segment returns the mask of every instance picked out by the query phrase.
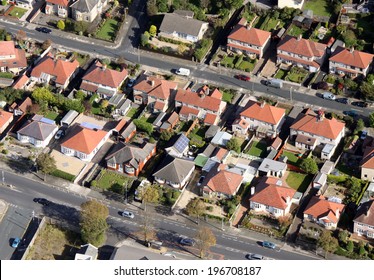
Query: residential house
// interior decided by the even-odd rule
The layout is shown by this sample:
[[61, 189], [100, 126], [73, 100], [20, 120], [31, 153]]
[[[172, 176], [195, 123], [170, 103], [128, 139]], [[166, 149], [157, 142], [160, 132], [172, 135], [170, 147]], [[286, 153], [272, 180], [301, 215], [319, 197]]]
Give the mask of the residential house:
[[338, 46], [332, 54], [329, 60], [329, 69], [330, 73], [336, 73], [340, 75], [347, 75], [348, 77], [355, 78], [361, 75], [366, 76], [370, 72], [372, 68], [372, 64], [374, 55], [372, 54], [356, 50], [352, 48], [349, 50], [343, 47]]
[[284, 63], [289, 65], [293, 65], [307, 69], [310, 72], [315, 72], [319, 71], [320, 67], [323, 63], [325, 59], [327, 46], [326, 44], [318, 43], [310, 40], [304, 39], [300, 36], [296, 38], [288, 35], [286, 35], [277, 46], [277, 63]]
[[330, 159], [340, 141], [344, 137], [345, 129], [345, 124], [342, 122], [334, 118], [330, 119], [325, 118], [323, 112], [319, 111], [317, 116], [313, 113], [308, 112], [305, 114], [301, 114], [290, 127], [290, 138], [295, 141], [295, 146], [301, 149], [314, 150], [316, 146], [320, 145], [324, 147], [328, 145], [329, 149], [327, 154], [326, 150], [321, 152], [321, 157], [325, 159]]
[[28, 90], [30, 85], [30, 79], [24, 72], [22, 75], [18, 77], [16, 81], [15, 80], [12, 86], [13, 89]]
[[355, 217], [353, 220], [353, 232], [358, 234], [360, 236], [364, 236], [368, 238], [373, 239], [374, 237], [374, 199], [372, 199], [367, 201], [360, 205], [358, 209]]
[[302, 9], [304, 2], [304, 0], [278, 0], [278, 8], [282, 9], [283, 8], [288, 7], [298, 9]]
[[146, 78], [137, 83], [133, 88], [134, 102], [137, 104], [146, 104], [154, 112], [165, 112], [171, 103], [174, 99], [177, 88], [177, 82], [169, 81], [155, 77], [146, 77]]
[[277, 161], [271, 159], [265, 158], [261, 163], [258, 169], [258, 175], [260, 176], [277, 177], [282, 178], [285, 174], [287, 168], [287, 164], [285, 162]]
[[190, 13], [185, 13], [185, 11], [175, 11], [172, 13], [168, 13], [164, 14], [164, 17], [160, 26], [158, 36], [176, 40], [188, 43], [195, 43], [202, 39], [204, 34], [208, 28], [208, 23], [198, 20], [192, 18]]
[[113, 149], [105, 159], [108, 169], [115, 170], [125, 173], [132, 176], [138, 176], [141, 171], [150, 158], [156, 154], [156, 144], [147, 143], [142, 147], [126, 144], [120, 142], [115, 145]]
[[215, 197], [220, 199], [223, 198], [231, 198], [236, 194], [240, 187], [243, 181], [243, 177], [239, 174], [227, 170], [227, 166], [223, 164], [217, 163], [216, 164], [207, 175], [202, 184], [202, 192], [204, 196]]
[[194, 162], [184, 159], [173, 157], [168, 154], [160, 165], [159, 169], [153, 174], [155, 181], [160, 184], [165, 185], [169, 185], [174, 188], [180, 189], [186, 186], [195, 168]]
[[39, 115], [35, 115], [32, 120], [27, 122], [22, 128], [17, 131], [17, 138], [20, 142], [25, 143], [29, 143], [39, 148], [45, 148], [49, 143], [52, 138], [57, 131], [58, 127], [53, 120], [51, 120]]
[[361, 170], [361, 178], [362, 180], [366, 180], [374, 182], [374, 146], [367, 146], [364, 151], [364, 154], [360, 164]]
[[278, 178], [263, 177], [260, 181], [254, 188], [254, 192], [252, 195], [253, 189], [251, 191], [252, 196], [249, 198], [250, 204], [250, 209], [258, 213], [263, 213], [271, 215], [276, 217], [287, 216], [290, 212], [291, 206], [295, 199], [296, 190], [289, 187], [286, 182]]
[[1, 109], [0, 112], [0, 134], [4, 132], [9, 125], [13, 120], [13, 113], [5, 111]]
[[81, 247], [79, 251], [75, 254], [75, 260], [96, 260], [98, 255], [98, 248], [94, 246], [91, 244], [84, 244], [86, 245], [81, 245]]
[[269, 46], [271, 41], [271, 33], [263, 30], [254, 28], [248, 25], [246, 19], [242, 18], [239, 23], [235, 26], [231, 32], [228, 37], [227, 44], [227, 48], [232, 51], [245, 54], [250, 56], [254, 56], [258, 58], [262, 58], [265, 52]]
[[25, 51], [22, 49], [16, 48], [15, 45], [14, 41], [0, 41], [0, 72], [10, 72], [16, 75], [18, 75], [21, 71], [27, 67], [27, 61]]
[[175, 99], [175, 107], [180, 108], [179, 114], [180, 120], [192, 120], [198, 118], [202, 120], [205, 125], [214, 125], [218, 123], [220, 116], [223, 112], [226, 107], [226, 102], [222, 101], [222, 95], [217, 88], [209, 95], [209, 90], [199, 93], [193, 92], [189, 89], [186, 90], [180, 89], [177, 92]]
[[135, 124], [131, 121], [120, 131], [119, 135], [119, 139], [124, 142], [127, 143], [135, 136], [136, 132], [136, 128]]
[[45, 13], [48, 15], [54, 14], [62, 18], [66, 18], [69, 16], [69, 12], [70, 0], [46, 0]]
[[41, 83], [46, 85], [51, 84], [57, 87], [64, 89], [68, 86], [69, 82], [74, 78], [78, 71], [79, 66], [79, 62], [75, 59], [72, 61], [66, 60], [62, 58], [54, 58], [50, 53], [40, 60], [38, 64], [32, 69], [30, 76], [31, 80], [37, 83]]
[[22, 103], [18, 105], [16, 102], [12, 103], [13, 104], [9, 107], [9, 111], [12, 112], [13, 112], [14, 116], [21, 116], [27, 113], [27, 112], [31, 105], [32, 107], [32, 100], [28, 97], [26, 97], [22, 102]]
[[75, 124], [68, 133], [65, 137], [65, 140], [61, 144], [61, 152], [66, 155], [70, 156], [74, 156], [84, 161], [91, 161], [109, 137], [111, 133], [110, 131], [105, 131], [101, 129], [92, 126], [88, 124], [87, 125], [81, 124]]
[[180, 133], [180, 134], [174, 137], [174, 140], [172, 145], [164, 149], [170, 155], [176, 157], [183, 157], [187, 156], [187, 154], [189, 147], [189, 143], [190, 141], [184, 133]]
[[345, 205], [339, 202], [337, 202], [333, 199], [328, 199], [323, 196], [313, 196], [309, 202], [306, 208], [303, 213], [304, 219], [309, 221], [314, 222], [328, 229], [336, 229], [338, 223], [342, 213], [345, 209]]
[[93, 22], [95, 18], [103, 12], [103, 8], [107, 5], [108, 0], [78, 0], [71, 5], [72, 17], [75, 21]]
[[276, 107], [268, 104], [264, 102], [260, 103], [255, 102], [250, 100], [247, 104], [244, 111], [240, 113], [240, 118], [234, 121], [232, 128], [233, 132], [245, 135], [250, 131], [255, 131], [257, 137], [267, 137], [274, 138], [278, 135], [283, 124], [285, 120], [285, 114], [286, 110], [282, 108]]
[[218, 131], [211, 141], [212, 144], [220, 146], [226, 147], [227, 144], [233, 136], [230, 134], [224, 131]]
[[172, 130], [176, 125], [179, 121], [179, 116], [176, 112], [172, 112], [163, 122], [160, 128], [160, 132], [164, 131], [165, 130]]
[[125, 69], [118, 71], [107, 68], [107, 66], [102, 64], [98, 59], [96, 62], [92, 64], [83, 77], [80, 89], [90, 95], [94, 94], [98, 94], [100, 98], [109, 99], [118, 92], [121, 86], [125, 80], [128, 76], [128, 71]]

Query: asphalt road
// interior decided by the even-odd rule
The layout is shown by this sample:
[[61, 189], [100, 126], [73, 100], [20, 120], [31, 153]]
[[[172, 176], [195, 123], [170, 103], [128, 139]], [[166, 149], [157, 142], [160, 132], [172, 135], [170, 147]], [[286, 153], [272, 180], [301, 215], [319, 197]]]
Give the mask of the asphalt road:
[[[2, 222], [0, 226], [2, 253], [1, 258], [6, 259], [11, 253], [9, 243], [9, 238], [22, 235], [32, 215], [32, 210], [37, 217], [47, 216], [77, 225], [79, 220], [79, 206], [88, 199], [87, 198], [64, 189], [48, 186], [35, 181], [30, 180], [20, 175], [5, 172], [5, 183], [13, 185], [13, 189], [2, 185], [0, 188], [0, 198], [14, 205], [17, 205], [16, 210], [10, 210]], [[269, 258], [289, 260], [302, 259], [313, 259], [313, 257], [295, 252], [281, 250], [279, 251], [262, 248], [257, 241], [241, 236], [231, 234], [223, 231], [214, 224], [211, 228], [216, 236], [217, 240], [217, 245], [211, 248], [211, 257], [215, 259], [234, 259], [239, 260], [244, 259], [247, 252], [261, 254]], [[197, 250], [194, 248], [178, 246], [178, 242], [181, 236], [185, 236], [193, 238], [196, 234], [198, 227], [194, 220], [176, 214], [170, 217], [162, 213], [162, 208], [156, 208], [155, 211], [151, 210], [152, 220], [157, 233], [158, 238], [163, 241], [165, 246], [171, 250], [175, 250], [191, 254], [197, 254]], [[108, 207], [110, 215], [108, 222], [110, 229], [108, 236], [107, 245], [115, 246], [119, 242], [127, 238], [132, 236], [141, 229], [142, 214], [142, 209], [132, 206], [127, 206], [135, 215], [135, 219], [128, 219], [120, 216], [118, 213], [124, 209], [124, 205], [112, 202]], [[36, 197], [42, 197], [46, 198], [52, 202], [49, 206], [43, 206], [32, 201]], [[20, 216], [17, 221], [15, 219], [16, 215]], [[199, 223], [205, 225], [204, 220]], [[20, 215], [15, 212], [22, 213]]]

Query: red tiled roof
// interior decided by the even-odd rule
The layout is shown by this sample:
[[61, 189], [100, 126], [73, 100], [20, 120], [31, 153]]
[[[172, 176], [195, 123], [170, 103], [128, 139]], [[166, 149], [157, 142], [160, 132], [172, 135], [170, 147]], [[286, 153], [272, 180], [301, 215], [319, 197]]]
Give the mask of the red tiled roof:
[[301, 38], [299, 39], [288, 35], [287, 34], [279, 44], [277, 48], [279, 50], [308, 57], [322, 57], [324, 54], [327, 47], [327, 45], [325, 44], [314, 42], [313, 41]]
[[243, 180], [243, 178], [241, 175], [224, 170], [224, 165], [218, 164], [212, 168], [211, 172], [207, 175], [206, 182], [208, 183], [204, 184], [209, 187], [212, 191], [221, 193], [229, 195], [234, 195], [241, 184]]
[[226, 45], [229, 47], [231, 47], [244, 50], [247, 51], [257, 54], [260, 54], [261, 52], [261, 51], [256, 49], [240, 45], [232, 44], [234, 43], [230, 43]]
[[165, 105], [165, 102], [157, 101], [156, 100], [154, 107], [154, 109], [159, 110], [163, 110]]
[[277, 57], [279, 57], [286, 60], [294, 61], [294, 62], [306, 65], [312, 66], [318, 68], [320, 67], [320, 64], [313, 60], [314, 61], [310, 61], [299, 58], [297, 58], [290, 56], [282, 54], [277, 54]]
[[217, 88], [209, 95], [212, 97], [217, 99], [222, 100], [222, 94]]
[[[297, 191], [287, 186], [287, 184], [280, 179], [276, 178], [271, 178], [263, 177], [262, 181], [255, 187], [255, 194], [248, 200], [265, 205], [271, 206], [280, 209], [286, 209], [288, 205], [287, 204], [287, 197], [291, 202], [291, 200], [296, 192]], [[283, 184], [279, 184], [280, 181]]]
[[248, 107], [239, 115], [249, 118], [272, 124], [278, 124], [279, 122], [285, 114], [285, 109], [269, 105], [270, 104], [263, 104], [251, 101], [249, 101], [249, 102], [246, 107]]
[[248, 128], [249, 124], [250, 123], [246, 121], [243, 119], [239, 118], [235, 120], [233, 124], [234, 125], [238, 125], [244, 129]]
[[262, 47], [269, 39], [271, 35], [271, 33], [270, 32], [254, 28], [248, 28], [242, 25], [238, 24], [233, 29], [228, 37], [228, 39], [236, 40], [241, 42], [245, 42], [245, 43]]
[[80, 86], [80, 89], [90, 92], [91, 92], [95, 93], [98, 89], [98, 86], [96, 85], [90, 84], [83, 81], [82, 82]]
[[186, 106], [182, 106], [181, 111], [180, 109], [179, 115], [189, 116], [190, 115], [198, 116], [199, 112], [197, 109], [191, 108]]
[[126, 119], [121, 119], [117, 124], [115, 128], [113, 129], [118, 132], [122, 130], [125, 126], [127, 122]]
[[2, 110], [0, 110], [0, 128], [2, 128], [6, 122], [7, 123], [12, 117], [13, 119], [13, 114], [9, 112]]
[[350, 50], [340, 47], [338, 47], [332, 55], [329, 60], [334, 62], [341, 63], [351, 66], [362, 68], [366, 68], [373, 60], [374, 55], [369, 53], [367, 53], [355, 50], [352, 53]]
[[52, 4], [61, 6], [68, 7], [69, 4], [69, 0], [46, 0], [47, 3], [51, 3]]
[[[317, 219], [323, 218], [328, 221], [335, 223], [337, 223], [341, 214], [345, 207], [343, 204], [329, 201], [324, 197], [322, 196], [316, 197], [318, 196], [313, 196], [307, 206], [304, 212], [304, 214], [310, 215]], [[337, 209], [339, 213], [337, 218]]]
[[27, 62], [26, 58], [25, 51], [20, 49], [16, 49], [13, 41], [0, 41], [0, 57], [3, 56], [15, 56], [15, 58], [4, 58], [0, 59], [0, 67], [16, 68], [20, 68], [27, 67]]
[[7, 56], [16, 55], [16, 50], [14, 41], [0, 41], [0, 56]]
[[217, 115], [207, 113], [204, 119], [204, 123], [209, 124], [214, 124], [216, 123]]
[[87, 72], [82, 79], [83, 81], [87, 81], [101, 85], [107, 86], [113, 88], [118, 88], [121, 84], [127, 77], [128, 76], [128, 72], [125, 68], [121, 71], [119, 71], [113, 70], [103, 66], [98, 60], [97, 62], [90, 67], [87, 71]]
[[176, 90], [177, 88], [177, 83], [157, 78], [158, 77], [147, 77], [147, 79], [143, 80], [134, 86], [133, 89], [135, 90], [144, 92], [151, 96], [162, 99], [166, 100], [169, 99], [172, 90]]
[[32, 101], [28, 96], [18, 107], [21, 111], [25, 113], [27, 111], [27, 107], [32, 105]]
[[221, 101], [220, 99], [215, 98], [211, 96], [204, 96], [206, 95], [199, 96], [198, 94], [188, 90], [179, 89], [176, 95], [175, 100], [184, 104], [187, 104], [216, 112], [218, 112], [220, 107]]
[[307, 132], [315, 135], [322, 136], [329, 139], [336, 139], [343, 129], [344, 131], [345, 123], [341, 122], [334, 118], [331, 119], [331, 120], [324, 117], [318, 121], [317, 116], [308, 115], [304, 115], [293, 123], [290, 128], [295, 130]]
[[67, 135], [67, 139], [61, 144], [61, 146], [77, 151], [87, 154], [90, 154], [99, 144], [102, 140], [107, 134], [108, 132], [101, 130], [94, 130], [78, 126], [71, 131], [70, 135]]
[[32, 69], [31, 74], [32, 77], [40, 78], [41, 74], [45, 73], [50, 75], [56, 77], [56, 83], [60, 84], [64, 84], [71, 76], [74, 72], [79, 66], [79, 62], [77, 60], [71, 61], [64, 60], [60, 59], [55, 59], [48, 55], [47, 55]]
[[222, 161], [223, 158], [227, 155], [228, 151], [227, 149], [223, 148], [217, 148], [219, 149], [215, 152], [215, 156], [218, 160]]
[[363, 158], [361, 162], [361, 166], [365, 168], [374, 169], [374, 146], [367, 146], [364, 151], [364, 153]]
[[27, 74], [22, 74], [15, 82], [12, 86], [14, 89], [22, 89], [29, 80], [29, 78], [25, 75]]

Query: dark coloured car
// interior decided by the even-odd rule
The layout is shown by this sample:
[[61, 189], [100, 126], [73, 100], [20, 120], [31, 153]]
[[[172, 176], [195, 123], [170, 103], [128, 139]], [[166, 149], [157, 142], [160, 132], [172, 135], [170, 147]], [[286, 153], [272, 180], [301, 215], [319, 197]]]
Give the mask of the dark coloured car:
[[343, 111], [343, 114], [349, 116], [354, 117], [358, 116], [358, 115], [357, 111], [353, 110], [348, 110], [350, 111]]
[[130, 88], [131, 88], [135, 85], [135, 81], [137, 80], [133, 79], [129, 79], [128, 84], [127, 82], [127, 87]]
[[250, 77], [249, 77], [245, 75], [240, 74], [238, 75], [233, 76], [237, 79], [244, 81], [250, 81]]
[[262, 246], [266, 248], [275, 249], [276, 247], [277, 246], [273, 243], [268, 241], [263, 241], [262, 244]]
[[38, 27], [37, 26], [36, 31], [48, 34], [49, 34], [53, 31], [51, 29], [44, 27]]
[[361, 101], [355, 101], [357, 102], [352, 102], [351, 105], [364, 108], [367, 107], [368, 107], [368, 103]]
[[187, 238], [182, 238], [179, 243], [182, 245], [189, 246], [193, 246], [195, 245], [195, 241], [193, 239]]
[[48, 206], [50, 203], [51, 202], [44, 198], [34, 198], [33, 201], [37, 203], [41, 204], [45, 206]]
[[347, 98], [338, 98], [334, 101], [340, 102], [338, 103], [349, 104], [349, 99]]

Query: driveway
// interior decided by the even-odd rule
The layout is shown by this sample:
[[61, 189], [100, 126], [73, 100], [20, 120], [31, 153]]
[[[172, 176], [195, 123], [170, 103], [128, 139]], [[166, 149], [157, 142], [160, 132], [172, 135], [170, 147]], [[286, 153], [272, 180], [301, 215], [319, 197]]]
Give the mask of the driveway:
[[200, 172], [199, 170], [195, 170], [192, 175], [192, 179], [190, 181], [188, 185], [183, 192], [182, 191], [181, 197], [175, 207], [173, 208], [181, 210], [185, 208], [189, 201], [194, 198], [199, 196], [199, 189], [197, 186], [197, 182], [200, 177]]

